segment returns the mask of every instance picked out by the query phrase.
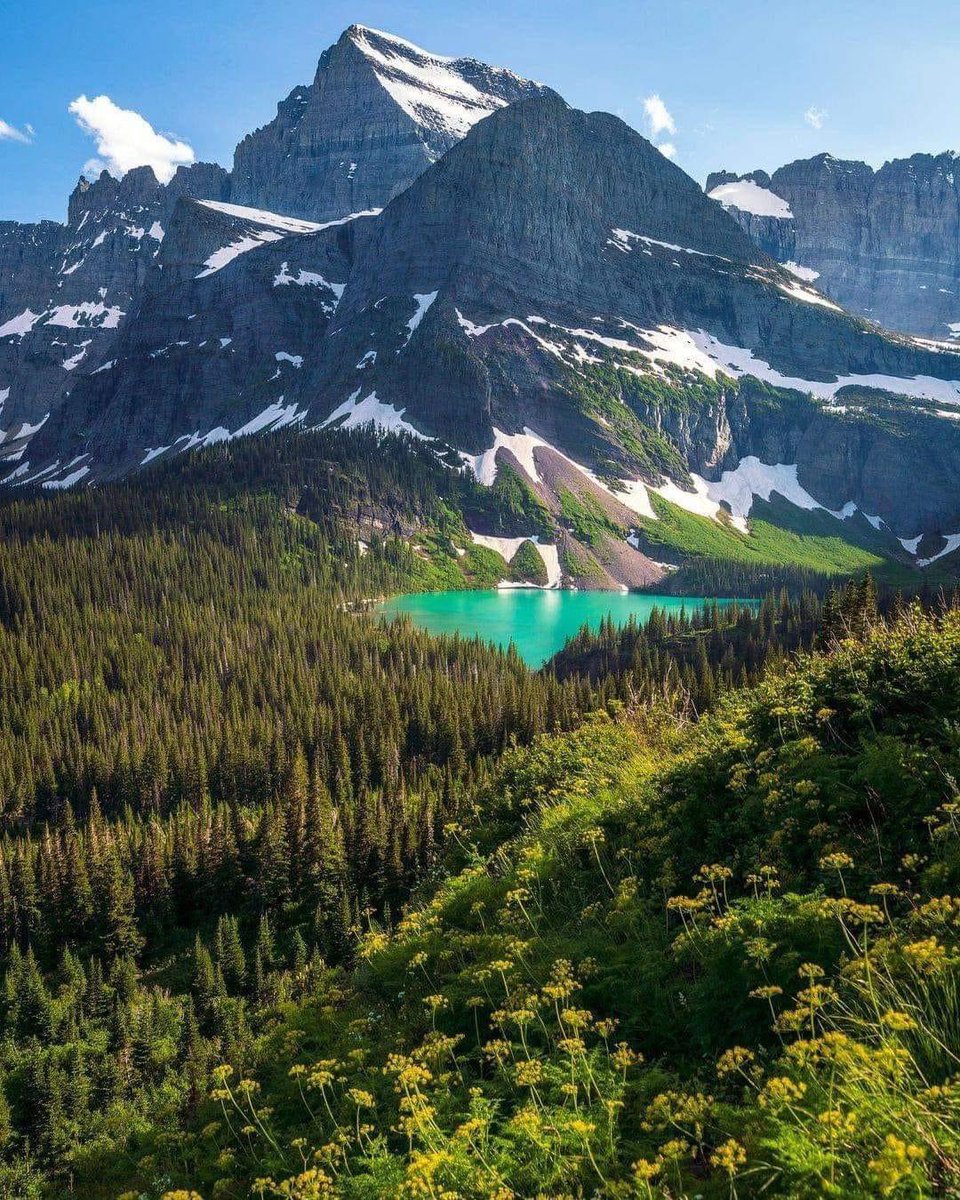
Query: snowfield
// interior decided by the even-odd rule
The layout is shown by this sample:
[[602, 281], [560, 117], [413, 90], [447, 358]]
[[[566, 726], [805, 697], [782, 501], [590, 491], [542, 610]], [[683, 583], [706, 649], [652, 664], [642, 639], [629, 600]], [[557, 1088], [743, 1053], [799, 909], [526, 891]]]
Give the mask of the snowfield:
[[787, 201], [773, 192], [749, 180], [721, 184], [708, 193], [709, 198], [717, 201], [725, 208], [734, 207], [742, 211], [753, 215], [792, 220], [794, 215]]

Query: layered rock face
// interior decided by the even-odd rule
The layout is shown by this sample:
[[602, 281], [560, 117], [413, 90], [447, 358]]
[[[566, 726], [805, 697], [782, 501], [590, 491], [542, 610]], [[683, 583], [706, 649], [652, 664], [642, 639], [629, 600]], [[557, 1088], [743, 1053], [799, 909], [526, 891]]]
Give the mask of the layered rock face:
[[37, 435], [29, 450], [30, 472], [49, 484], [83, 471], [83, 478], [115, 474], [144, 465], [163, 455], [303, 420], [301, 375], [305, 359], [316, 355], [337, 304], [348, 269], [348, 258], [340, 243], [348, 233], [340, 225], [329, 228], [219, 202], [181, 199], [172, 217], [158, 259], [141, 298], [137, 316], [122, 328], [110, 362], [79, 380], [70, 402]]
[[18, 462], [31, 436], [70, 395], [77, 380], [107, 362], [119, 327], [134, 310], [155, 262], [178, 199], [193, 194], [223, 194], [229, 190], [229, 178], [224, 170], [206, 163], [180, 169], [167, 188], [160, 185], [150, 167], [137, 168], [118, 181], [105, 172], [94, 183], [82, 178], [70, 198], [66, 225], [46, 221], [38, 225], [0, 224], [0, 395], [7, 394], [0, 412], [0, 462]]
[[279, 106], [275, 120], [245, 138], [236, 148], [233, 172], [233, 201], [320, 222], [386, 205], [483, 118], [505, 105], [542, 90], [538, 85], [470, 58], [452, 59], [430, 54], [400, 39], [355, 24], [321, 57], [313, 84], [295, 88]]
[[[948, 406], [959, 399], [960, 356], [932, 353], [871, 332], [759, 252], [679, 169], [615, 117], [573, 111], [553, 96], [514, 105], [481, 125], [356, 235], [354, 265], [338, 312], [336, 349], [323, 361], [317, 391], [344, 402], [357, 387], [398, 409], [420, 430], [474, 454], [526, 430], [600, 474], [657, 481], [669, 468], [636, 451], [643, 436], [584, 396], [612, 365], [679, 392], [706, 376], [717, 385], [716, 397], [705, 405], [639, 399], [620, 377], [611, 392], [648, 429], [665, 430], [689, 467], [716, 477], [754, 455], [766, 463], [796, 463], [799, 481], [832, 511], [852, 504], [903, 531], [960, 522], [960, 496], [949, 474], [960, 467], [960, 432]], [[917, 406], [885, 429], [864, 404], [844, 401], [870, 388], [913, 391]], [[778, 398], [742, 382], [752, 376], [779, 390]], [[942, 417], [929, 405], [942, 397]]]
[[237, 149], [234, 177], [214, 163], [182, 167], [163, 188], [148, 167], [133, 169], [120, 182], [105, 173], [92, 183], [82, 178], [70, 199], [66, 225], [0, 223], [0, 463], [18, 463], [39, 426], [72, 396], [77, 381], [112, 363], [117, 330], [138, 307], [153, 273], [166, 269], [169, 278], [190, 278], [196, 252], [217, 250], [203, 239], [211, 218], [194, 207], [176, 224], [177, 246], [163, 258], [159, 250], [180, 199], [203, 199], [266, 210], [266, 225], [255, 215], [245, 235], [256, 242], [292, 232], [270, 223], [276, 214], [320, 222], [385, 205], [480, 120], [515, 99], [544, 90], [506, 71], [469, 59], [447, 59], [419, 49], [407, 41], [354, 25], [322, 56], [313, 85], [296, 89], [280, 104], [276, 121], [246, 138]]
[[708, 177], [707, 192], [731, 212], [760, 248], [781, 262], [795, 263], [807, 279], [816, 279], [818, 287], [847, 308], [889, 328], [933, 338], [960, 338], [960, 156], [952, 153], [890, 161], [876, 172], [864, 163], [839, 160], [825, 154], [782, 167], [770, 176], [760, 171], [739, 177], [723, 171]]

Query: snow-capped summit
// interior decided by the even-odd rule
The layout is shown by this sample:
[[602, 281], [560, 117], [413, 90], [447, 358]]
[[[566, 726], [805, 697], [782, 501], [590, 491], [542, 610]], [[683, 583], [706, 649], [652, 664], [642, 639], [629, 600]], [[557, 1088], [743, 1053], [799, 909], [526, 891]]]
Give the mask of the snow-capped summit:
[[503, 68], [491, 67], [473, 58], [456, 58], [433, 54], [402, 38], [360, 25], [353, 25], [346, 34], [370, 62], [379, 81], [398, 105], [414, 120], [440, 135], [460, 139], [478, 121], [517, 97], [535, 90], [536, 86]]
[[505, 105], [545, 90], [542, 86], [472, 58], [455, 58], [434, 54], [402, 38], [360, 25], [351, 25], [321, 57], [313, 84], [296, 87], [279, 106], [275, 120], [246, 137], [236, 148], [231, 199], [237, 203], [317, 221], [335, 219], [354, 212], [383, 207], [481, 120]]

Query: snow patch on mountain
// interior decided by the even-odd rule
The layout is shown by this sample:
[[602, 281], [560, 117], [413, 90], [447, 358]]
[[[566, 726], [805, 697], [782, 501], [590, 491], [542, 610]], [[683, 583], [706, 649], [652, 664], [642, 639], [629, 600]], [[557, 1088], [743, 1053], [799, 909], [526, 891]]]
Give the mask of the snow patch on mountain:
[[287, 233], [300, 234], [316, 232], [324, 228], [323, 224], [290, 217], [258, 209], [211, 200], [199, 200], [198, 203], [207, 208], [254, 224]]
[[822, 507], [799, 483], [797, 464], [765, 464], [755, 456], [747, 456], [740, 461], [734, 470], [724, 472], [718, 482], [707, 484], [707, 494], [714, 502], [728, 504], [735, 522], [740, 524], [740, 528], [746, 531], [745, 519], [749, 514], [755, 498], [760, 498], [767, 502], [775, 491], [796, 507], [805, 510], [811, 510]]
[[[462, 61], [430, 53], [403, 39], [361, 26], [355, 26], [351, 31], [354, 42], [371, 64], [379, 82], [399, 106], [417, 123], [457, 139], [464, 137], [474, 124], [505, 105], [506, 101], [495, 95], [482, 91], [464, 78], [458, 67]], [[490, 71], [495, 75], [511, 76], [508, 71]]]
[[505, 449], [511, 453], [531, 480], [535, 483], [541, 482], [534, 458], [534, 452], [537, 447], [546, 447], [552, 449], [547, 442], [526, 428], [520, 434], [509, 434], [494, 428], [494, 443], [489, 449], [475, 456], [461, 452], [461, 457], [471, 469], [478, 482], [487, 486], [492, 486], [496, 480], [498, 467], [496, 459], [500, 449]]
[[284, 234], [273, 230], [265, 229], [244, 237], [217, 250], [205, 260], [204, 269], [196, 275], [197, 280], [206, 277], [221, 270], [241, 255], [253, 250], [266, 243], [281, 240]]
[[726, 345], [702, 329], [688, 334], [693, 343], [714, 365], [713, 371], [707, 373], [714, 377], [717, 370], [734, 378], [749, 375], [776, 386], [801, 391], [825, 400], [833, 399], [842, 388], [853, 386], [883, 390], [898, 395], [948, 404], [960, 405], [960, 381], [940, 379], [924, 375], [904, 378], [879, 374], [852, 374], [840, 376], [833, 381], [812, 381], [784, 375], [747, 348]]
[[437, 297], [438, 291], [428, 293], [414, 294], [413, 298], [416, 305], [416, 309], [413, 315], [407, 323], [407, 335], [400, 349], [401, 350], [409, 344], [410, 340]]
[[[655, 492], [671, 503], [693, 514], [715, 520], [719, 519], [720, 506], [719, 500], [711, 496], [709, 483], [700, 476], [691, 474], [693, 492], [682, 488], [672, 479], [665, 479], [662, 483], [651, 488]], [[746, 525], [741, 516], [739, 521], [734, 518], [734, 524], [744, 533], [748, 532]]]
[[17, 336], [22, 337], [29, 333], [44, 314], [32, 312], [29, 308], [10, 319], [0, 327], [0, 337]]
[[[842, 388], [853, 386], [883, 390], [897, 395], [944, 404], [960, 405], [960, 380], [945, 380], [930, 376], [900, 377], [878, 374], [850, 374], [836, 377], [833, 381], [816, 381], [785, 375], [747, 348], [728, 345], [704, 330], [685, 330], [665, 325], [652, 329], [645, 329], [621, 318], [619, 325], [637, 336], [637, 343], [603, 334], [591, 329], [559, 326], [538, 316], [528, 316], [526, 321], [511, 317], [497, 323], [478, 326], [457, 310], [458, 322], [469, 337], [479, 336], [495, 328], [514, 326], [522, 330], [548, 352], [569, 362], [570, 349], [537, 333], [531, 326], [536, 325], [561, 332], [569, 339], [596, 343], [612, 349], [646, 358], [655, 370], [669, 365], [686, 372], [699, 372], [714, 380], [719, 373], [735, 379], [749, 375], [776, 386], [803, 392], [825, 400], [832, 400]], [[795, 298], [833, 308], [837, 307], [817, 293], [798, 286]], [[595, 361], [575, 346], [572, 355], [577, 362]], [[635, 360], [617, 365], [626, 370], [643, 375]]]
[[106, 305], [101, 301], [96, 302], [88, 301], [75, 305], [62, 305], [56, 307], [43, 323], [48, 326], [76, 329], [81, 328], [116, 329], [125, 315], [119, 307]]
[[[369, 209], [324, 223], [313, 222], [248, 207], [202, 199], [199, 203], [205, 207], [242, 220], [258, 228], [248, 229], [241, 238], [218, 249], [204, 262], [204, 269], [195, 278], [202, 278], [222, 269], [240, 255], [255, 249], [263, 243], [277, 241], [288, 235], [302, 235], [341, 225], [362, 217], [379, 215], [380, 209]], [[339, 287], [342, 296], [343, 285], [331, 285], [319, 276], [315, 279], [285, 276], [286, 263], [274, 281], [275, 285], [286, 283], [323, 283], [334, 291]]]
[[787, 201], [773, 192], [749, 180], [721, 184], [709, 192], [707, 196], [717, 201], [725, 208], [732, 207], [753, 215], [792, 220], [794, 215]]
[[280, 271], [276, 274], [273, 280], [273, 286], [284, 286], [288, 285], [324, 287], [333, 292], [338, 304], [342, 296], [346, 285], [329, 281], [319, 273], [300, 268], [296, 274], [290, 272], [288, 262], [284, 261], [281, 265]]
[[917, 559], [915, 565], [920, 568], [924, 568], [941, 558], [956, 551], [960, 546], [960, 534], [944, 535], [945, 545], [939, 552], [929, 557], [921, 559]]
[[[495, 323], [482, 326], [476, 324], [467, 318], [457, 309], [456, 314], [460, 327], [466, 332], [467, 336], [474, 337], [482, 336], [491, 329], [495, 327]], [[960, 325], [957, 329], [960, 330]]]
[[782, 266], [793, 275], [802, 281], [811, 283], [820, 277], [820, 272], [808, 267], [802, 266], [792, 261], [788, 261], [780, 264]]
[[84, 465], [62, 477], [52, 480], [46, 480], [41, 484], [42, 488], [52, 490], [63, 490], [71, 487], [89, 474], [91, 470], [90, 465]]
[[276, 431], [287, 426], [302, 422], [307, 410], [300, 410], [296, 403], [285, 405], [283, 395], [278, 399], [233, 432], [223, 426], [218, 426], [203, 434], [199, 432], [181, 435], [172, 443], [154, 448], [146, 448], [144, 457], [139, 464], [143, 466], [170, 450], [175, 449], [178, 454], [203, 446], [210, 446], [267, 431]]
[[501, 556], [507, 563], [511, 562], [522, 544], [528, 540], [534, 540], [531, 536], [525, 535], [514, 537], [478, 534], [470, 530], [472, 541], [476, 544], [493, 551]]
[[85, 357], [87, 348], [92, 343], [88, 340], [80, 345], [76, 354], [64, 361], [62, 365], [64, 370], [71, 371], [75, 369]]
[[779, 284], [780, 290], [792, 298], [808, 303], [820, 305], [833, 311], [842, 312], [841, 307], [830, 301], [820, 294], [812, 289], [803, 287], [799, 284]]
[[284, 405], [282, 395], [279, 400], [270, 405], [257, 415], [230, 435], [231, 439], [249, 436], [269, 429], [273, 432], [292, 424], [301, 422], [306, 414], [306, 410], [300, 411], [295, 403]]
[[[854, 501], [848, 501], [840, 510], [831, 510], [817, 500], [798, 482], [798, 464], [767, 464], [755, 456], [745, 456], [734, 469], [723, 471], [720, 480], [710, 481], [695, 473], [690, 474], [693, 491], [684, 490], [674, 480], [666, 479], [652, 490], [670, 502], [694, 514], [721, 521], [722, 505], [727, 506], [732, 524], [742, 533], [749, 534], [747, 520], [756, 498], [768, 501], [775, 492], [802, 511], [822, 510], [840, 521], [852, 518], [860, 509]], [[862, 513], [866, 520], [878, 531], [883, 523], [878, 516]]]
[[462, 460], [472, 471], [478, 482], [490, 487], [495, 483], [498, 470], [497, 457], [501, 449], [511, 453], [532, 482], [539, 485], [542, 481], [535, 459], [535, 451], [540, 448], [550, 451], [612, 498], [640, 516], [656, 519], [644, 484], [640, 481], [622, 481], [617, 491], [600, 479], [588, 468], [577, 462], [546, 441], [526, 426], [520, 434], [508, 434], [494, 427], [494, 444], [478, 456], [459, 451]]
[[472, 542], [498, 553], [509, 565], [524, 542], [530, 541], [537, 549], [547, 573], [547, 582], [544, 589], [555, 589], [560, 586], [562, 579], [558, 547], [554, 544], [541, 544], [538, 535], [507, 537], [480, 534], [470, 531]]
[[321, 422], [319, 427], [323, 428], [339, 422], [339, 428], [349, 429], [371, 424], [384, 432], [407, 433], [420, 440], [430, 440], [404, 418], [405, 409], [398, 410], [392, 405], [379, 400], [375, 391], [371, 392], [361, 400], [360, 393], [362, 389], [358, 388], [340, 405]]
[[[639, 242], [648, 247], [656, 247], [676, 253], [688, 254], [700, 257], [717, 259], [726, 262], [731, 262], [729, 258], [688, 247], [639, 234], [629, 230], [614, 228], [611, 232], [612, 237], [607, 240], [607, 245], [612, 245], [624, 252], [628, 252], [635, 247], [635, 243]], [[652, 253], [651, 249], [645, 249], [644, 253]]]

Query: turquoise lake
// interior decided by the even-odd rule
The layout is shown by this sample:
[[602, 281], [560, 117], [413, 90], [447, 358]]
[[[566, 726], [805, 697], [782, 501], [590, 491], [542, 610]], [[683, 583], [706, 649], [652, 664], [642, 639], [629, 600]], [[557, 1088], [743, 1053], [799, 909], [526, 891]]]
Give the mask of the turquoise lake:
[[736, 601], [709, 598], [668, 596], [643, 593], [576, 592], [563, 590], [506, 589], [413, 594], [397, 596], [378, 606], [376, 613], [386, 618], [403, 615], [433, 634], [459, 634], [465, 637], [478, 637], [505, 648], [512, 642], [523, 659], [532, 667], [540, 667], [586, 624], [596, 629], [609, 613], [617, 624], [626, 624], [632, 615], [643, 622], [655, 606], [668, 612], [693, 611], [708, 601], [724, 605]]

